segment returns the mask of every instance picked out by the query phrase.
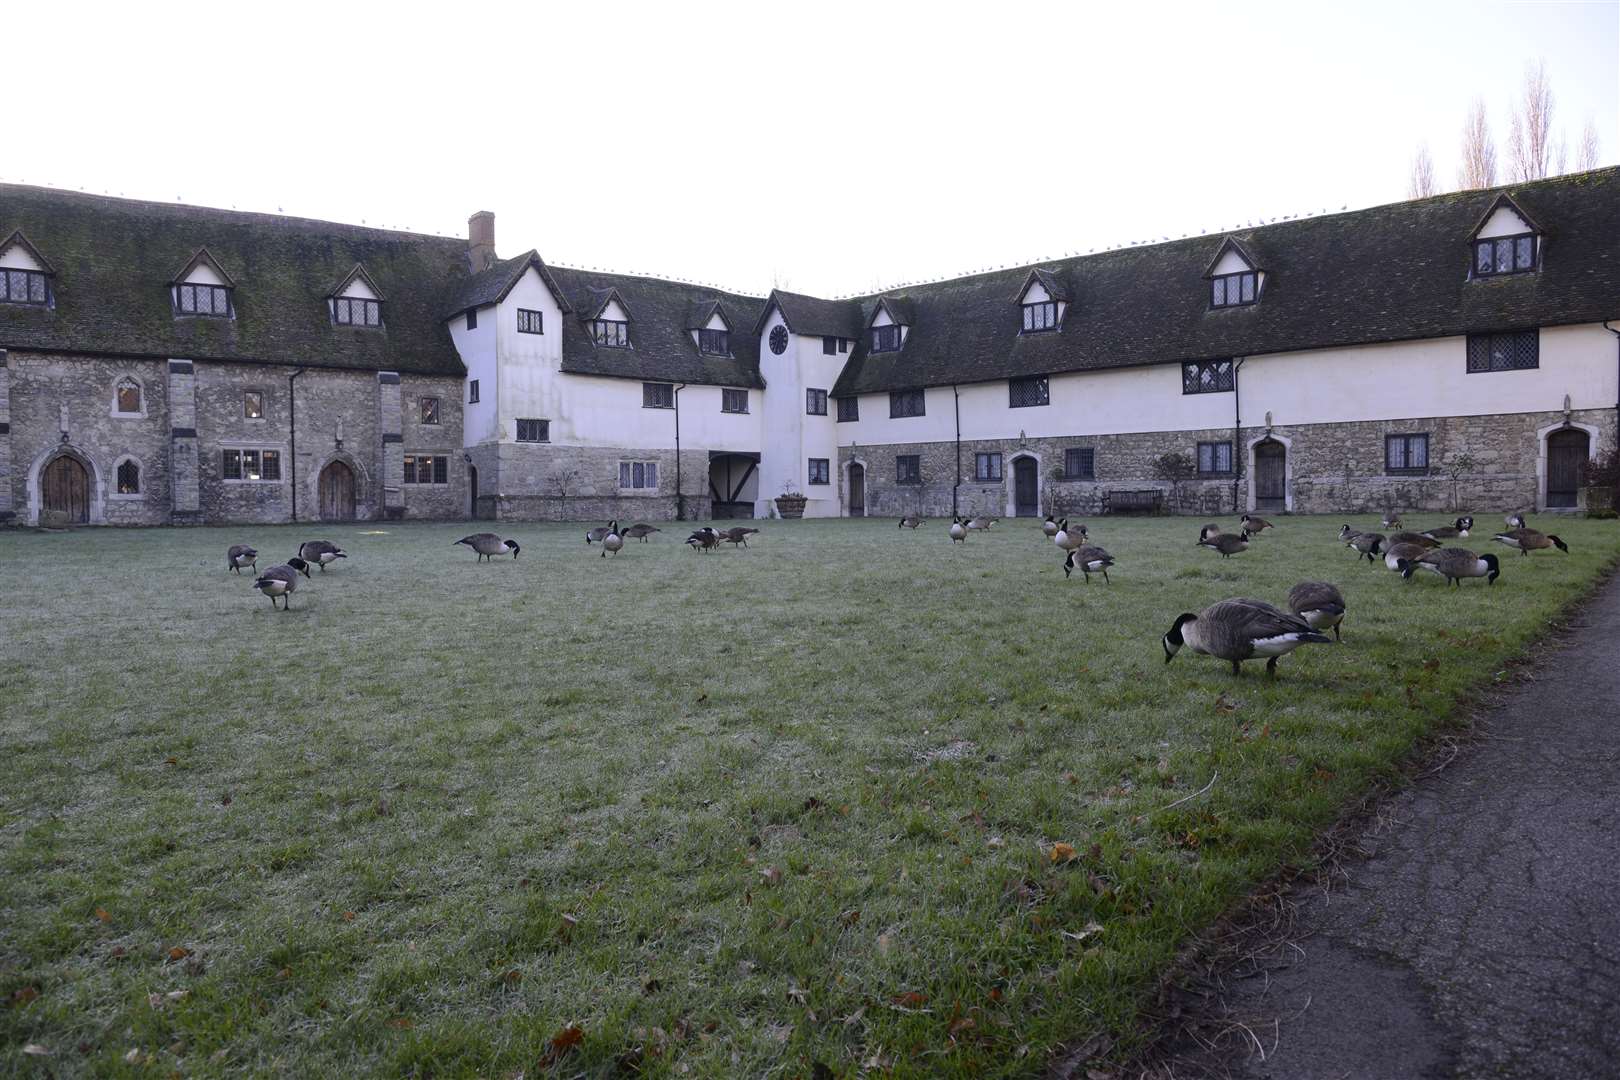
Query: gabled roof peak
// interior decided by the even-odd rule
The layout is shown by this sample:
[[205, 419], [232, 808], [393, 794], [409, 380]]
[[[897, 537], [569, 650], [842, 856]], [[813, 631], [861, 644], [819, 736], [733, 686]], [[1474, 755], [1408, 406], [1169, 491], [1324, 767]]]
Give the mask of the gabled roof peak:
[[42, 272], [48, 275], [55, 275], [55, 269], [44, 256], [28, 239], [20, 228], [13, 231], [4, 241], [0, 241], [0, 254], [4, 254], [8, 250], [14, 246], [20, 246], [24, 248], [35, 262], [42, 268]]
[[344, 276], [338, 280], [336, 284], [329, 292], [329, 299], [341, 296], [357, 278], [372, 292], [376, 300], [380, 302], [386, 300], [381, 291], [361, 263], [356, 263], [354, 267]]
[[1067, 303], [1071, 299], [1068, 288], [1057, 272], [1042, 267], [1033, 267], [1026, 276], [1017, 293], [1013, 298], [1013, 303], [1021, 303], [1028, 293], [1032, 283], [1039, 282], [1053, 300]]
[[235, 288], [235, 281], [205, 246], [198, 249], [171, 279], [170, 285], [183, 284], [199, 264], [207, 264], [221, 280], [227, 288]]
[[1531, 231], [1539, 234], [1544, 231], [1535, 221], [1506, 191], [1499, 193], [1476, 223], [1469, 236], [1470, 240], [1477, 237], [1497, 211], [1504, 208], [1508, 209], [1524, 221]]
[[610, 303], [617, 303], [624, 314], [626, 321], [635, 321], [630, 308], [616, 286], [597, 288], [587, 286], [587, 292], [591, 298], [590, 307], [580, 310], [580, 320], [585, 321], [599, 319]]
[[1259, 270], [1261, 267], [1248, 248], [1235, 237], [1229, 235], [1224, 237], [1206, 267], [1203, 276], [1208, 277], [1213, 275], [1216, 268], [1228, 252], [1236, 253], [1248, 266], [1252, 270]]

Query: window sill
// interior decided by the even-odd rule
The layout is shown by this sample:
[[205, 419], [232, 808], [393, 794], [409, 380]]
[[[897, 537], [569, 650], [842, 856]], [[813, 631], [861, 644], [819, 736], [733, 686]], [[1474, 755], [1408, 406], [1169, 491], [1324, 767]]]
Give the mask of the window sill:
[[1401, 469], [1391, 468], [1386, 468], [1385, 475], [1392, 476], [1427, 476], [1431, 475], [1429, 467]]
[[651, 405], [645, 404], [641, 407], [645, 409], [653, 409], [674, 410], [674, 405]]
[[514, 440], [515, 443], [523, 445], [550, 445], [550, 440], [520, 440]]
[[279, 479], [255, 479], [233, 478], [221, 478], [221, 482], [233, 485], [279, 485], [284, 482]]
[[896, 486], [921, 486], [922, 482], [919, 478], [918, 480], [896, 480]]
[[146, 411], [136, 412], [121, 412], [114, 410], [109, 413], [110, 418], [124, 420], [139, 420], [148, 418]]
[[1093, 475], [1076, 475], [1062, 474], [1059, 478], [1060, 481], [1069, 482], [1094, 482], [1097, 478]]
[[1034, 403], [1009, 404], [1009, 407], [1014, 409], [1021, 408], [1046, 407], [1050, 405], [1050, 401]]
[[630, 497], [655, 497], [661, 493], [655, 489], [618, 488], [619, 495]]
[[1022, 329], [1018, 332], [1020, 337], [1029, 336], [1037, 336], [1052, 333], [1060, 333], [1061, 327], [1048, 327], [1050, 328], [1032, 329]]
[[108, 501], [125, 502], [131, 502], [144, 501], [146, 497], [145, 493], [112, 493], [107, 496]]
[[1224, 472], [1200, 472], [1196, 474], [1196, 479], [1202, 480], [1215, 479], [1232, 479], [1236, 476], [1235, 472], [1229, 471]]
[[1233, 393], [1234, 391], [1230, 389], [1218, 390], [1196, 390], [1190, 391], [1183, 389], [1183, 396], [1196, 396], [1214, 394]]
[[745, 416], [750, 414], [748, 410], [722, 410], [722, 415], [741, 415]]

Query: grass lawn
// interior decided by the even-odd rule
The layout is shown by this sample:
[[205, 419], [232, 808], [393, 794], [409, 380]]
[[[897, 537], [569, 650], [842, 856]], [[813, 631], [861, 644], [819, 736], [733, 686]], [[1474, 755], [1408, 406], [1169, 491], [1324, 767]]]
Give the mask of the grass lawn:
[[[523, 555], [482, 565], [454, 541], [467, 524], [0, 533], [0, 1019], [0, 1074], [559, 1075], [1039, 1075], [1056, 1045], [1107, 1032], [1128, 1046], [1139, 1000], [1184, 941], [1286, 860], [1307, 858], [1313, 834], [1482, 684], [1620, 554], [1617, 523], [1539, 519], [1573, 548], [1524, 557], [1474, 536], [1502, 557], [1502, 579], [1451, 589], [1431, 574], [1409, 584], [1337, 544], [1340, 519], [1289, 517], [1231, 561], [1193, 545], [1201, 519], [1099, 519], [1092, 536], [1118, 558], [1111, 585], [1064, 579], [1059, 551], [1027, 520], [951, 545], [939, 520], [907, 533], [890, 521], [766, 522], [750, 550], [690, 551], [677, 524], [607, 560], [583, 543], [583, 526], [510, 525]], [[1338, 582], [1349, 602], [1342, 646], [1309, 646], [1284, 659], [1276, 682], [1185, 651], [1167, 667], [1158, 640], [1176, 614], [1236, 594], [1283, 602], [1288, 586], [1308, 577]], [[224, 567], [229, 543], [254, 543], [266, 568], [322, 534], [351, 556], [304, 582], [284, 615]]]

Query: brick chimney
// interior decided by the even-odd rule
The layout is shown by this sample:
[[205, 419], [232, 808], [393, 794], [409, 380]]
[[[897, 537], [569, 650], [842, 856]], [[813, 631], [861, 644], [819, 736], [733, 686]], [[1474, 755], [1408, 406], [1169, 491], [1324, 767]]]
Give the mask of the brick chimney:
[[473, 272], [478, 272], [491, 266], [496, 260], [494, 230], [494, 213], [487, 211], [478, 211], [469, 218], [469, 261]]

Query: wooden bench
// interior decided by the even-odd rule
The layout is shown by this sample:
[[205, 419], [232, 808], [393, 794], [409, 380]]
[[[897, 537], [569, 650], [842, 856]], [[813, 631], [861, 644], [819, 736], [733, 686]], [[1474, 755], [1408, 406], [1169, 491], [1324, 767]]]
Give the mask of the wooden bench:
[[1118, 514], [1140, 513], [1159, 514], [1163, 512], [1164, 494], [1161, 489], [1108, 489], [1103, 492], [1102, 509], [1104, 514]]

